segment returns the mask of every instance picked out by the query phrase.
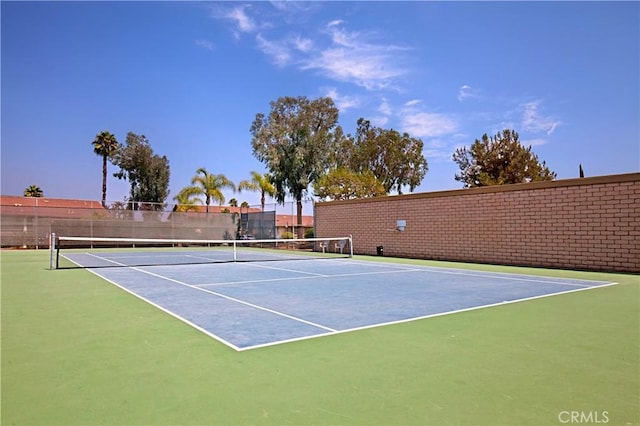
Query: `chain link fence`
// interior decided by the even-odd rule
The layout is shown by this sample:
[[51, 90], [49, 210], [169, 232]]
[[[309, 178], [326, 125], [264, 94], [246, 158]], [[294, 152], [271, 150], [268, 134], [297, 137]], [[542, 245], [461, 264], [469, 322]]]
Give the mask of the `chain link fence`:
[[[265, 204], [264, 209], [260, 205], [236, 207], [232, 206], [192, 206], [165, 204], [110, 202], [105, 209], [98, 201], [47, 199], [24, 199], [11, 203], [3, 202], [0, 208], [0, 240], [2, 247], [45, 248], [49, 246], [50, 235], [103, 238], [142, 238], [219, 240], [280, 238], [298, 235], [301, 229], [297, 224], [295, 202]], [[303, 204], [304, 226], [302, 231], [313, 227], [313, 203], [309, 201]]]

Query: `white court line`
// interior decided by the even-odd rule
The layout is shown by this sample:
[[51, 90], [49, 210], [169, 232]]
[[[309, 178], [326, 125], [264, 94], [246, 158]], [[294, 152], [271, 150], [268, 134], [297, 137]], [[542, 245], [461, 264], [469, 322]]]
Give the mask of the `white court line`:
[[[251, 284], [254, 283], [271, 282], [314, 279], [319, 278], [328, 278], [351, 277], [371, 275], [394, 274], [410, 272], [424, 272], [423, 270], [415, 269], [404, 269], [402, 270], [367, 272], [356, 273], [338, 274], [330, 275], [314, 274], [314, 276], [288, 277], [267, 279], [251, 280], [240, 281], [222, 282], [215, 283], [193, 284], [200, 287], [223, 286], [228, 285]], [[281, 269], [281, 270], [293, 272], [298, 272], [298, 271], [286, 269]], [[281, 268], [273, 268], [277, 270]]]
[[[377, 271], [356, 273], [338, 274], [317, 274], [293, 269], [270, 267], [270, 266], [247, 263], [247, 265], [291, 272], [313, 275], [324, 278], [342, 277], [372, 275], [395, 273], [414, 272], [440, 273], [444, 274], [468, 276], [490, 279], [497, 279], [513, 281], [533, 282], [554, 285], [569, 286], [585, 288], [590, 288], [594, 285], [586, 284], [580, 284], [563, 281], [554, 281], [552, 276], [549, 280], [536, 278], [532, 276], [520, 275], [522, 277], [532, 277], [530, 278], [519, 278], [517, 274], [493, 275], [496, 273], [475, 273], [452, 270], [439, 270], [438, 268], [424, 267], [418, 269], [406, 267], [398, 267], [390, 266], [395, 270], [389, 271]], [[197, 284], [201, 286], [206, 286], [225, 285], [277, 281], [277, 279], [270, 279], [266, 280], [253, 280], [229, 282], [204, 284]], [[603, 283], [599, 281], [567, 279], [568, 280], [601, 283]], [[298, 277], [294, 278], [282, 278], [283, 281], [287, 280], [307, 278], [308, 277]], [[359, 262], [348, 262], [355, 264], [364, 265], [364, 263]], [[325, 261], [330, 261], [334, 259], [322, 259]], [[385, 267], [386, 265], [374, 265], [376, 266]], [[344, 261], [335, 261], [339, 263], [344, 263]]]
[[[220, 257], [209, 257], [193, 255], [187, 254], [182, 255], [189, 258], [200, 259], [206, 261], [209, 263], [220, 263], [231, 262], [232, 259]], [[157, 265], [160, 266], [170, 266], [168, 265]], [[224, 254], [228, 254], [230, 253], [226, 253]]]
[[[460, 269], [439, 267], [435, 266], [407, 265], [390, 265], [386, 263], [382, 263], [373, 261], [362, 261], [344, 260], [340, 263], [351, 263], [361, 265], [380, 267], [388, 267], [395, 268], [399, 270], [407, 270], [411, 271], [416, 270], [426, 272], [430, 272], [455, 275], [471, 276], [485, 278], [492, 278], [510, 280], [536, 282], [560, 285], [583, 287], [593, 287], [593, 285], [572, 283], [567, 281], [573, 281], [590, 282], [600, 284], [608, 283], [609, 282], [584, 279], [568, 278], [550, 277], [522, 274], [514, 272], [485, 272], [477, 271], [477, 273], [470, 272]], [[566, 281], [553, 281], [558, 279]], [[519, 277], [529, 277], [527, 278], [517, 278]], [[330, 261], [335, 259], [326, 259]]]
[[[229, 296], [196, 286], [174, 279], [135, 267], [127, 267], [133, 270], [175, 283], [187, 287], [211, 294], [221, 298], [245, 305], [257, 309], [264, 311], [302, 323], [326, 330], [334, 333], [336, 330], [310, 321], [281, 312], [235, 298]], [[104, 260], [110, 261], [94, 254], [88, 253], [86, 254]], [[112, 261], [111, 262], [118, 264], [118, 262]], [[128, 266], [126, 265], [119, 264], [122, 266]]]
[[[230, 285], [251, 284], [255, 283], [276, 282], [285, 281], [306, 280], [316, 278], [322, 278], [319, 276], [315, 276], [311, 277], [307, 276], [301, 276], [297, 277], [286, 277], [282, 278], [262, 279], [251, 280], [239, 281], [226, 282], [212, 283], [198, 284], [194, 284], [194, 286], [201, 287], [205, 287], [226, 286]], [[329, 278], [327, 276], [323, 278]]]
[[[590, 288], [591, 284], [581, 284], [569, 281], [580, 281], [586, 283], [591, 282], [600, 284], [605, 282], [594, 280], [567, 278], [558, 278], [564, 281], [554, 281], [559, 277], [549, 277], [545, 280], [545, 276], [528, 275], [515, 272], [466, 272], [466, 270], [436, 266], [404, 265], [378, 262], [376, 261], [367, 261], [347, 259], [321, 258], [317, 258], [309, 257], [308, 260], [328, 262], [332, 262], [340, 264], [354, 264], [380, 268], [391, 268], [401, 271], [407, 271], [411, 272], [418, 271], [430, 272], [453, 275], [470, 276], [484, 278], [491, 278], [529, 282], [535, 282], [548, 284]], [[250, 262], [246, 262], [247, 265], [299, 273], [303, 274], [314, 275], [314, 273], [292, 269], [271, 267]], [[193, 255], [184, 254], [183, 256], [188, 257], [200, 258], [215, 263], [221, 262], [219, 259]], [[242, 280], [237, 282], [222, 283], [198, 284], [204, 286], [210, 286], [226, 284], [243, 284]], [[120, 266], [127, 266], [115, 261], [86, 252], [87, 255], [91, 255], [116, 264]], [[325, 276], [329, 277], [338, 276], [348, 276], [347, 274], [333, 275], [328, 275], [316, 274], [319, 276]], [[246, 281], [246, 283], [258, 282], [260, 281]], [[366, 274], [377, 274], [374, 272], [370, 272]], [[353, 276], [359, 276], [356, 272]], [[386, 273], [387, 271], [377, 273]]]
[[316, 273], [305, 271], [296, 270], [292, 269], [275, 267], [256, 263], [252, 263], [248, 262], [247, 265], [252, 267], [270, 269], [288, 272], [292, 272], [296, 273], [309, 275], [319, 277], [329, 277], [332, 275], [328, 275]]
[[[283, 268], [272, 267], [264, 265], [254, 264], [249, 262], [247, 265], [304, 274], [307, 274], [318, 277], [341, 277], [367, 275], [372, 275], [399, 272], [430, 272], [454, 275], [470, 276], [484, 278], [520, 281], [527, 282], [534, 282], [555, 285], [571, 286], [583, 288], [589, 288], [593, 287], [592, 285], [532, 278], [518, 278], [519, 274], [503, 273], [499, 275], [495, 275], [495, 273], [475, 273], [458, 270], [451, 270], [447, 268], [429, 267], [423, 267], [418, 269], [409, 267], [389, 265], [395, 271], [384, 271], [360, 273], [327, 275], [312, 273], [305, 271]], [[230, 284], [236, 284], [264, 282], [260, 280], [252, 280], [250, 281], [244, 281], [204, 284], [199, 284], [200, 287]], [[88, 255], [124, 266], [118, 262], [95, 255], [91, 253], [85, 253]], [[336, 261], [340, 263], [345, 263], [345, 260], [322, 259], [328, 261]], [[347, 261], [347, 263], [353, 263], [370, 266], [366, 263], [360, 262]], [[388, 265], [374, 265], [383, 267]], [[577, 280], [588, 282], [591, 280]], [[532, 276], [519, 275], [525, 277], [530, 277]], [[575, 279], [566, 279], [570, 281]], [[289, 279], [281, 279], [284, 281]], [[549, 278], [554, 280], [554, 277]]]
[[[97, 276], [115, 286], [135, 297], [147, 303], [164, 312], [190, 326], [223, 344], [237, 351], [241, 351], [241, 348], [226, 340], [214, 334], [192, 322], [146, 298], [132, 291], [120, 284], [106, 277], [101, 275], [92, 269], [91, 268], [87, 268], [89, 272]], [[82, 268], [86, 268], [84, 266], [62, 254], [62, 256], [66, 259]], [[114, 261], [110, 261], [121, 266], [126, 266]]]
[[473, 273], [461, 272], [447, 271], [429, 270], [425, 269], [425, 272], [430, 272], [446, 274], [468, 276], [494, 279], [500, 279], [514, 281], [536, 282], [541, 283], [556, 285], [562, 285], [579, 287], [586, 288], [590, 288], [594, 286], [587, 284], [580, 284], [548, 280], [527, 278], [519, 278], [512, 276], [502, 276], [477, 274]]
[[312, 339], [325, 336], [341, 334], [391, 325], [400, 324], [421, 320], [471, 311], [488, 308], [523, 302], [538, 299], [566, 294], [589, 290], [597, 288], [612, 286], [619, 284], [616, 282], [609, 282], [601, 285], [564, 291], [556, 293], [552, 293], [507, 301], [461, 309], [415, 317], [399, 320], [369, 325], [336, 331], [331, 333], [324, 333], [316, 335], [307, 336], [251, 346], [243, 347], [237, 351], [243, 351], [262, 348], [287, 343]]

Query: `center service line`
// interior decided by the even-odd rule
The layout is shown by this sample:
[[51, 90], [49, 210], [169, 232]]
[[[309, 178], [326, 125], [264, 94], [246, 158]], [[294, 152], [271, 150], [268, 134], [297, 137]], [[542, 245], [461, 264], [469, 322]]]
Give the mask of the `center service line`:
[[[331, 332], [337, 332], [337, 330], [300, 318], [281, 312], [251, 303], [203, 288], [199, 287], [161, 275], [135, 267], [131, 267], [131, 269], [162, 279], [190, 288], [207, 293], [238, 303], [257, 309], [296, 321], [310, 325]], [[100, 256], [95, 255], [91, 255], [97, 258], [101, 258]], [[117, 264], [120, 262], [111, 261]], [[103, 260], [109, 260], [103, 258]]]

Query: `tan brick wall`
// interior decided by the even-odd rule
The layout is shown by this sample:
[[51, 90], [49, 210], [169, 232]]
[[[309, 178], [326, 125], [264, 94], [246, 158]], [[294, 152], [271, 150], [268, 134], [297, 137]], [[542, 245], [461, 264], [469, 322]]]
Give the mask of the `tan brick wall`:
[[[535, 183], [384, 197], [372, 199], [319, 203], [315, 207], [317, 237], [353, 235], [354, 253], [375, 255], [377, 246], [384, 246], [384, 255], [402, 257], [558, 268], [632, 272], [640, 272], [640, 173]], [[407, 224], [404, 233], [395, 230], [397, 220], [406, 220]]]

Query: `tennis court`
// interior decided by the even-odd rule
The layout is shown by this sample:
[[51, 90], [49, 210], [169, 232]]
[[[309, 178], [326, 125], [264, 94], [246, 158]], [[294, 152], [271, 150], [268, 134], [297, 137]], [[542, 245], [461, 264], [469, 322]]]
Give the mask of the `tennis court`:
[[433, 317], [612, 285], [613, 282], [548, 277], [388, 263], [322, 256], [318, 257], [303, 253], [298, 256], [281, 256], [277, 262], [272, 257], [261, 259], [261, 250], [243, 249], [246, 261], [237, 261], [229, 257], [229, 251], [180, 248], [156, 251], [141, 248], [122, 251], [96, 251], [72, 250], [61, 255], [66, 259], [82, 267], [238, 351]]
[[[2, 424], [467, 424], [471, 425], [558, 424], [559, 414], [573, 411], [607, 413], [609, 424], [637, 424], [638, 415], [638, 276], [356, 256], [352, 258], [145, 266], [150, 259], [129, 260], [138, 266], [123, 266], [125, 253], [97, 250], [90, 253], [112, 260], [101, 267], [81, 269], [62, 257], [59, 271], [47, 270], [49, 253], [42, 250], [12, 250], [2, 252]], [[341, 331], [315, 333], [290, 344], [272, 336], [270, 346], [238, 352], [96, 275], [108, 275], [121, 286], [148, 279], [158, 291], [172, 292], [181, 285], [136, 269], [160, 275], [207, 289], [255, 304], [319, 323]], [[510, 301], [527, 296], [520, 291], [509, 299], [503, 287], [539, 289], [540, 298], [521, 303], [501, 303], [497, 306], [380, 327], [389, 318], [379, 319], [383, 309], [389, 317], [418, 306], [418, 294], [429, 294], [430, 280], [437, 280], [450, 300], [495, 293]], [[241, 349], [256, 348], [260, 316], [239, 302], [221, 308], [219, 323], [237, 331], [245, 325], [234, 326], [232, 306], [251, 320], [244, 331], [253, 340]], [[358, 318], [367, 318], [368, 328], [345, 334]], [[271, 293], [281, 285], [281, 294], [262, 300], [257, 290]], [[86, 249], [62, 250], [62, 256], [80, 256]], [[165, 261], [171, 247], [151, 253]], [[204, 300], [220, 298], [193, 288]], [[306, 277], [300, 271], [318, 273], [332, 277]], [[287, 306], [274, 306], [277, 299], [293, 301]], [[256, 275], [253, 269], [268, 271], [276, 276]], [[190, 294], [182, 293], [185, 302], [194, 303]], [[431, 297], [442, 289], [433, 286]], [[127, 252], [142, 253], [140, 246]], [[341, 280], [349, 290], [337, 287]], [[336, 297], [328, 296], [331, 285]], [[556, 297], [544, 297], [574, 290]]]

